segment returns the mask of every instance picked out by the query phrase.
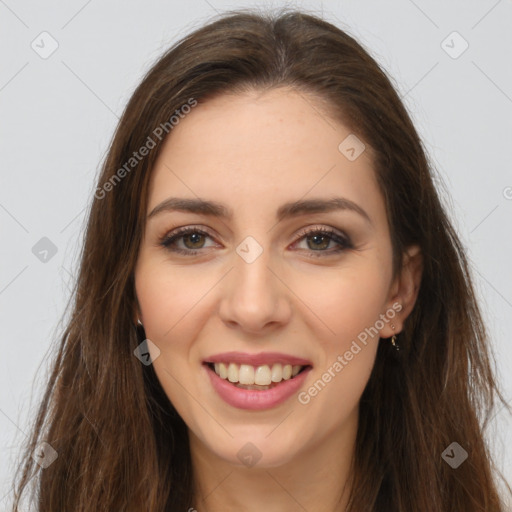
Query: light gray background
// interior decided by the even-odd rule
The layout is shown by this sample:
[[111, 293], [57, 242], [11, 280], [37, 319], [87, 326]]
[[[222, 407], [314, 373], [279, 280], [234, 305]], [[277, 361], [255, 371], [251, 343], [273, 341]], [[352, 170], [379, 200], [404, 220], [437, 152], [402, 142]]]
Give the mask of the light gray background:
[[[28, 422], [41, 395], [52, 356], [51, 345], [70, 291], [83, 233], [86, 209], [94, 191], [95, 178], [118, 119], [131, 93], [151, 64], [173, 42], [208, 20], [213, 13], [231, 8], [250, 7], [254, 2], [227, 3], [221, 0], [163, 1], [124, 1], [74, 0], [66, 2], [0, 0], [0, 137], [1, 151], [0, 226], [1, 230], [0, 303], [1, 334], [0, 381], [0, 510], [7, 506], [13, 465], [28, 431]], [[509, 401], [512, 396], [512, 266], [512, 169], [512, 0], [450, 1], [400, 0], [386, 1], [290, 2], [286, 4], [318, 13], [356, 37], [391, 75], [452, 198], [444, 199], [452, 210], [454, 221], [470, 255], [476, 286], [493, 340], [501, 382]], [[488, 434], [500, 467], [512, 482], [512, 420], [501, 411]], [[49, 237], [59, 251], [44, 263], [31, 250], [42, 237]], [[30, 45], [50, 48], [49, 36], [38, 36], [45, 30], [58, 42], [58, 49], [45, 60]], [[470, 46], [460, 55], [464, 42], [451, 33], [456, 30]], [[259, 6], [281, 6], [285, 3], [260, 2]]]

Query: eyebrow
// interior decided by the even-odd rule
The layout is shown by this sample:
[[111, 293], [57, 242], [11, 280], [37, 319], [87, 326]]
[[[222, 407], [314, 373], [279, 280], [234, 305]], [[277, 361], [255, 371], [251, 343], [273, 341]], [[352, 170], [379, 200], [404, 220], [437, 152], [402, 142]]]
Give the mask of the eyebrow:
[[[335, 197], [328, 199], [317, 199], [301, 200], [286, 203], [279, 207], [276, 214], [276, 219], [278, 222], [288, 218], [306, 214], [322, 213], [340, 210], [346, 210], [355, 212], [362, 216], [371, 226], [372, 222], [366, 211], [357, 204], [348, 199], [340, 197]], [[233, 219], [233, 211], [221, 203], [197, 198], [182, 198], [170, 197], [156, 206], [147, 217], [148, 220], [162, 212], [175, 211], [181, 211], [205, 215], [219, 218], [229, 220]]]

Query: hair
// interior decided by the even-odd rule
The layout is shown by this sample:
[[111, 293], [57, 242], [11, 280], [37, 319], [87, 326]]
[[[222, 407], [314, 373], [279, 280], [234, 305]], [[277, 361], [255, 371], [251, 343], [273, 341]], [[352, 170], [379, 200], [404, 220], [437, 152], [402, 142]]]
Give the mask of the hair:
[[[310, 13], [284, 9], [277, 13], [240, 10], [226, 12], [183, 38], [164, 53], [146, 74], [128, 102], [106, 154], [90, 206], [77, 280], [69, 300], [73, 311], [60, 336], [58, 351], [18, 470], [13, 505], [16, 512], [31, 479], [36, 488], [38, 512], [108, 510], [183, 511], [192, 506], [194, 490], [187, 427], [166, 396], [151, 365], [143, 366], [133, 353], [142, 340], [132, 320], [136, 304], [134, 270], [144, 230], [150, 174], [165, 138], [154, 136], [156, 127], [165, 126], [169, 134], [169, 118], [192, 100], [202, 104], [215, 96], [288, 87], [318, 101], [331, 118], [345, 125], [371, 148], [374, 172], [386, 206], [393, 252], [393, 277], [402, 269], [404, 249], [417, 243], [423, 255], [423, 272], [416, 302], [399, 336], [400, 358], [394, 358], [388, 344], [379, 344], [374, 367], [359, 404], [359, 421], [348, 511], [504, 512], [495, 472], [499, 473], [483, 434], [498, 398], [506, 404], [496, 381], [489, 339], [476, 298], [465, 251], [434, 187], [434, 172], [413, 123], [386, 73], [355, 39], [336, 26]], [[461, 466], [453, 470], [440, 456], [456, 440], [470, 455]], [[31, 456], [43, 439], [58, 452], [57, 460], [43, 470]], [[156, 146], [127, 173], [119, 172], [141, 147], [148, 144], [149, 136]]]

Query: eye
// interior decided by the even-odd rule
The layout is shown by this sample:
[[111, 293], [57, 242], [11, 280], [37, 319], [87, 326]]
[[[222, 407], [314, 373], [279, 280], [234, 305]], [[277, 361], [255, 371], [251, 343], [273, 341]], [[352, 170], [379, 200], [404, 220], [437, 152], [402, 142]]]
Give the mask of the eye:
[[[192, 255], [197, 254], [198, 250], [203, 248], [204, 241], [204, 237], [211, 237], [207, 232], [192, 226], [180, 228], [164, 236], [159, 243], [164, 247], [170, 251], [182, 254]], [[183, 241], [185, 248], [176, 247], [176, 241]]]
[[[307, 246], [306, 250], [309, 250], [312, 256], [317, 257], [328, 256], [333, 254], [337, 254], [347, 249], [353, 248], [353, 244], [348, 236], [331, 228], [321, 227], [314, 227], [316, 228], [305, 229], [300, 232], [298, 241], [304, 240]], [[324, 250], [328, 247], [333, 242], [338, 246], [328, 251]]]
[[[339, 253], [347, 249], [354, 248], [348, 236], [331, 228], [320, 227], [316, 227], [302, 230], [299, 234], [298, 238], [294, 243], [294, 245], [304, 240], [308, 246], [305, 250], [310, 252], [313, 257], [327, 256]], [[164, 236], [159, 242], [160, 245], [172, 252], [192, 256], [198, 254], [201, 249], [209, 248], [204, 245], [205, 238], [214, 238], [209, 233], [194, 226], [188, 226], [176, 230]], [[338, 245], [330, 250], [326, 250], [332, 242]], [[179, 247], [179, 242], [182, 242], [184, 247]]]

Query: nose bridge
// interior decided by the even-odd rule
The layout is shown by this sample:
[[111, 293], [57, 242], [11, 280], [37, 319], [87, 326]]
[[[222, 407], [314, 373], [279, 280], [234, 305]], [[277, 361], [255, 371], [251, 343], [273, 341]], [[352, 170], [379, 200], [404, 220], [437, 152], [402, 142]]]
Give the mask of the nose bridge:
[[236, 248], [234, 266], [229, 285], [223, 298], [223, 307], [221, 307], [221, 315], [224, 321], [236, 323], [249, 330], [259, 330], [268, 323], [285, 321], [288, 310], [286, 302], [284, 287], [270, 269], [272, 265], [271, 251], [258, 242], [255, 237], [247, 236]]
[[271, 283], [273, 276], [269, 269], [271, 263], [270, 259], [270, 251], [268, 247], [264, 248], [253, 236], [248, 236], [237, 246], [236, 251], [238, 257], [236, 260], [235, 281], [236, 292], [240, 300], [244, 301], [250, 298], [255, 301], [254, 306], [260, 309], [265, 305], [261, 302], [265, 297], [267, 302], [271, 302], [271, 299], [275, 301], [275, 283]]

